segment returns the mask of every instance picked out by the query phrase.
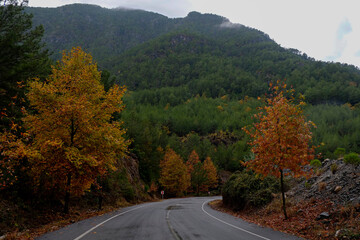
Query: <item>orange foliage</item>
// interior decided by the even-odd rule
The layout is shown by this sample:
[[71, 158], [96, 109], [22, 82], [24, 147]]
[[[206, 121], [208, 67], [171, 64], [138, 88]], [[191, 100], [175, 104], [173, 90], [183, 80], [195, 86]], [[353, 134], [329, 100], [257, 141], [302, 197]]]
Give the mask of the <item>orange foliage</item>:
[[[296, 177], [309, 174], [302, 168], [308, 164], [310, 160], [314, 158], [314, 147], [309, 147], [312, 137], [310, 127], [315, 125], [310, 121], [306, 121], [301, 107], [305, 104], [301, 99], [297, 105], [295, 102], [293, 89], [286, 90], [286, 84], [278, 81], [276, 86], [269, 85], [273, 93], [271, 97], [267, 99], [267, 103], [255, 117], [259, 121], [253, 124], [253, 129], [249, 130], [245, 128], [246, 133], [250, 135], [253, 140], [249, 143], [252, 147], [252, 150], [256, 158], [243, 164], [255, 172], [264, 176], [271, 175], [280, 178], [282, 195], [283, 209], [285, 218], [287, 219], [283, 179], [284, 174], [292, 174]], [[289, 98], [285, 97], [284, 94], [288, 94]]]
[[217, 170], [213, 163], [210, 157], [207, 157], [204, 162], [203, 164], [203, 168], [207, 174], [207, 180], [205, 186], [204, 191], [207, 191], [209, 187], [210, 188], [213, 188], [217, 187], [218, 183], [218, 182]]
[[64, 52], [62, 59], [52, 70], [52, 74], [43, 82], [35, 78], [29, 85], [29, 92], [27, 96], [31, 105], [36, 111], [27, 115], [24, 119], [25, 125], [33, 139], [32, 143], [28, 147], [26, 153], [32, 166], [32, 175], [37, 183], [41, 182], [48, 188], [54, 188], [77, 195], [81, 194], [95, 182], [97, 176], [105, 174], [109, 169], [115, 169], [114, 164], [119, 157], [123, 156], [127, 149], [128, 143], [123, 137], [125, 130], [121, 128], [121, 122], [111, 122], [112, 114], [123, 111], [122, 98], [126, 89], [116, 85], [106, 92], [100, 81], [101, 75], [92, 59], [91, 55], [84, 52], [79, 48], [74, 48], [68, 53]]
[[181, 196], [186, 189], [190, 186], [190, 176], [188, 172], [187, 168], [181, 157], [177, 154], [171, 149], [167, 148], [163, 159], [161, 160], [160, 165], [161, 169], [159, 183], [165, 188], [165, 192], [171, 195]]
[[191, 182], [191, 186], [189, 186], [189, 192], [191, 192], [195, 191], [198, 196], [200, 190], [204, 188], [203, 187], [207, 179], [206, 173], [203, 168], [203, 165], [199, 159], [199, 157], [195, 150], [193, 150], [189, 156], [189, 157], [186, 163], [188, 171], [189, 176], [190, 174]]
[[194, 171], [194, 167], [200, 162], [199, 157], [195, 150], [193, 150], [189, 156], [189, 157], [186, 163], [187, 169], [189, 174], [190, 174]]
[[158, 186], [155, 182], [151, 182], [151, 184], [149, 190], [150, 193], [154, 193], [158, 192]]
[[186, 163], [188, 173], [191, 177], [191, 185], [193, 185], [189, 187], [189, 191], [196, 191], [197, 194], [199, 194], [199, 191], [208, 191], [209, 188], [217, 187], [217, 170], [212, 162], [210, 157], [207, 157], [203, 163], [199, 160], [199, 156], [194, 149], [189, 156], [189, 157]]
[[[293, 95], [293, 90], [286, 90], [286, 84], [281, 84], [278, 80], [278, 85], [272, 86], [273, 95], [267, 99], [267, 106], [261, 108], [261, 112], [255, 115], [259, 121], [253, 124], [253, 129], [244, 128], [245, 132], [251, 136], [252, 140], [250, 144], [255, 155], [255, 159], [245, 163], [245, 165], [256, 172], [265, 176], [270, 175], [280, 177], [281, 173], [284, 169], [288, 169], [295, 177], [306, 174], [303, 170], [303, 166], [309, 163], [309, 160], [314, 159], [314, 148], [309, 146], [312, 137], [310, 129], [314, 124], [310, 121], [306, 121], [301, 107], [305, 103], [301, 101], [296, 105]], [[283, 96], [286, 92], [291, 98]]]

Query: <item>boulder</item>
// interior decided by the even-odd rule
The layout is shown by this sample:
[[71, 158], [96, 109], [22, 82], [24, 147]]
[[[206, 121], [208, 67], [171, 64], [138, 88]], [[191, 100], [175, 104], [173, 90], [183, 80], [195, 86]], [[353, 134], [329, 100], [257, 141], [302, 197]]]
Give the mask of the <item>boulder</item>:
[[323, 212], [315, 219], [318, 220], [326, 219], [330, 218], [330, 214], [327, 212]]
[[334, 190], [335, 193], [337, 193], [342, 190], [342, 186], [336, 186]]

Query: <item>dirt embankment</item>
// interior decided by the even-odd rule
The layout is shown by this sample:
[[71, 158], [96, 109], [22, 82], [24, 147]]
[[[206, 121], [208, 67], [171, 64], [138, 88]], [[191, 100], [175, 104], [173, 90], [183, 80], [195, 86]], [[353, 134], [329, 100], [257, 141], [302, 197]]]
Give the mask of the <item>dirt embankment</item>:
[[289, 218], [284, 220], [280, 196], [276, 196], [270, 204], [262, 208], [256, 209], [248, 209], [238, 212], [233, 211], [223, 206], [221, 201], [213, 202], [212, 207], [218, 210], [226, 212], [235, 216], [257, 224], [302, 237], [306, 239], [324, 239], [328, 240], [337, 239], [360, 239], [360, 166], [357, 166], [345, 163], [341, 160], [332, 160], [326, 159], [319, 169], [314, 169], [314, 173], [312, 177], [308, 179], [293, 180], [294, 186], [286, 193], [287, 197], [287, 211]]

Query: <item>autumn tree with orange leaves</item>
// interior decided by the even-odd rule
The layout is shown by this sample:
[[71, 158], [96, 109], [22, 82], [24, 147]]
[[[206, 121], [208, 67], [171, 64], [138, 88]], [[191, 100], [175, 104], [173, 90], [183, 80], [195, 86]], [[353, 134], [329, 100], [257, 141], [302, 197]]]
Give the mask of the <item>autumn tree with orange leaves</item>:
[[193, 150], [190, 154], [187, 161], [186, 162], [186, 166], [189, 174], [191, 174], [194, 170], [195, 165], [196, 165], [200, 162], [199, 157], [195, 150]]
[[307, 121], [303, 113], [302, 107], [305, 103], [301, 100], [297, 103], [294, 97], [294, 89], [287, 90], [286, 84], [278, 81], [276, 85], [269, 85], [272, 93], [266, 100], [266, 106], [260, 108], [260, 112], [254, 116], [258, 121], [254, 123], [252, 129], [244, 128], [245, 132], [251, 136], [252, 140], [249, 144], [251, 145], [255, 158], [245, 163], [246, 167], [263, 176], [272, 175], [280, 178], [282, 195], [283, 209], [285, 220], [287, 217], [285, 202], [284, 186], [283, 179], [285, 174], [291, 174], [295, 177], [307, 175], [304, 170], [303, 166], [308, 164], [310, 160], [314, 158], [314, 148], [310, 146], [311, 138], [312, 140], [311, 127], [315, 125], [311, 121]]
[[164, 157], [160, 162], [160, 169], [161, 167], [159, 183], [164, 187], [165, 191], [169, 195], [182, 196], [183, 192], [187, 190], [190, 185], [190, 176], [188, 172], [187, 168], [181, 157], [174, 151], [170, 148], [167, 148]]
[[188, 188], [189, 192], [193, 192], [195, 188], [195, 193], [199, 194], [200, 186], [205, 182], [206, 178], [206, 174], [202, 168], [202, 165], [198, 155], [194, 149], [190, 154], [186, 163], [187, 170], [191, 180], [191, 184]]
[[64, 192], [65, 197], [64, 212], [68, 213], [70, 194], [80, 195], [94, 183], [97, 177], [103, 175], [109, 170], [115, 170], [114, 165], [117, 159], [123, 156], [129, 143], [124, 139], [125, 130], [121, 126], [121, 122], [112, 121], [113, 114], [123, 110], [122, 98], [126, 89], [116, 85], [106, 92], [100, 82], [101, 74], [97, 69], [97, 65], [93, 61], [91, 55], [84, 52], [81, 48], [77, 47], [68, 52], [64, 52], [62, 59], [57, 65], [52, 68], [52, 74], [43, 82], [38, 79], [30, 82], [27, 96], [34, 111], [29, 113], [24, 119], [25, 125], [32, 140], [31, 144], [27, 146], [27, 155], [32, 167], [32, 174], [36, 182], [52, 189], [56, 189], [60, 192]]
[[203, 165], [203, 169], [205, 170], [207, 178], [207, 180], [204, 187], [204, 191], [208, 191], [209, 188], [214, 188], [218, 186], [218, 179], [217, 170], [210, 157], [208, 157], [204, 160]]

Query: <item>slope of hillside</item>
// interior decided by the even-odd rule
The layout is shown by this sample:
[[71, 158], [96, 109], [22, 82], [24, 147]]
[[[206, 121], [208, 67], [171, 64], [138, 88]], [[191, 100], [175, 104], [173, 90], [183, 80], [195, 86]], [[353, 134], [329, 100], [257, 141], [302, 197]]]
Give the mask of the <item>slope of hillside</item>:
[[298, 201], [308, 200], [312, 198], [316, 198], [326, 200], [330, 200], [337, 205], [345, 205], [349, 204], [356, 205], [360, 205], [360, 165], [346, 164], [342, 159], [334, 160], [327, 159], [322, 163], [322, 167], [316, 170], [314, 176], [309, 179], [304, 179], [296, 185], [296, 187], [289, 192], [289, 195], [294, 197]]
[[144, 42], [168, 31], [171, 24], [167, 17], [157, 14], [139, 10], [115, 9], [108, 9], [93, 5], [79, 4], [74, 4], [56, 8], [26, 8], [26, 11], [34, 15], [33, 21], [35, 25], [42, 24], [45, 29], [44, 40], [49, 48], [54, 52], [54, 56], [57, 60], [60, 56], [59, 52], [66, 49], [70, 49], [74, 46], [80, 45], [86, 50], [91, 52], [97, 61], [101, 64], [101, 60], [118, 54], [140, 43]]
[[[228, 38], [227, 42], [223, 39], [214, 37], [210, 34], [204, 35], [198, 32], [182, 31], [167, 34], [135, 47], [112, 60], [110, 70], [117, 74], [118, 79], [128, 86], [131, 90], [154, 89], [165, 87], [171, 87], [186, 86], [188, 91], [194, 96], [198, 94], [214, 98], [226, 95], [236, 99], [248, 96], [256, 97], [265, 93], [269, 82], [279, 79], [287, 79], [288, 83], [294, 86], [297, 91], [305, 95], [308, 102], [315, 104], [327, 102], [341, 104], [348, 102], [354, 105], [360, 101], [360, 71], [354, 67], [335, 63], [327, 63], [315, 61], [288, 49], [281, 48], [274, 42], [266, 38], [258, 39], [253, 35], [252, 29], [239, 33], [237, 29], [232, 29], [234, 38]], [[229, 30], [214, 26], [218, 35], [227, 35], [221, 32]], [[254, 39], [254, 42], [246, 42], [247, 37]], [[257, 33], [260, 37], [265, 35]]]
[[[247, 207], [238, 211], [232, 209], [220, 201], [212, 203], [212, 206], [218, 210], [223, 211], [246, 220], [281, 231], [294, 234], [305, 239], [359, 239], [360, 235], [360, 227], [358, 223], [360, 216], [360, 165], [347, 164], [341, 159], [335, 160], [331, 159], [327, 159], [317, 168], [313, 169], [314, 173], [309, 179], [301, 178], [300, 179], [288, 178], [288, 183], [291, 187], [286, 194], [287, 198], [287, 207], [288, 219], [284, 219], [280, 196], [279, 194], [274, 194], [275, 197], [270, 204], [260, 207]], [[261, 198], [259, 193], [255, 198]], [[244, 191], [243, 195], [247, 195], [246, 191]]]

